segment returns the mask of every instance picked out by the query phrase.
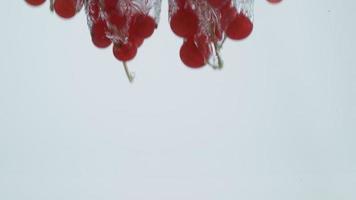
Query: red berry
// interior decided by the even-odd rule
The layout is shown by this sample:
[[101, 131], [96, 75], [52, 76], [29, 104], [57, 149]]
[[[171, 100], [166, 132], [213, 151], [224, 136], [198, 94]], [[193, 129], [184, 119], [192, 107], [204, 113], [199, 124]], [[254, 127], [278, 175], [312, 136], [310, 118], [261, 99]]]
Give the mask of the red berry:
[[92, 41], [95, 46], [99, 48], [105, 48], [111, 45], [112, 42], [111, 41], [107, 36], [106, 34], [107, 30], [107, 26], [105, 21], [101, 20], [99, 20], [99, 21], [93, 24], [91, 29], [91, 33]]
[[226, 30], [226, 35], [231, 39], [235, 40], [239, 40], [247, 38], [251, 33], [253, 29], [253, 24], [249, 18], [245, 15], [241, 13], [237, 15], [232, 22], [231, 22]]
[[106, 11], [110, 11], [116, 8], [116, 6], [118, 2], [118, 0], [104, 0], [104, 4], [105, 8]]
[[183, 8], [185, 6], [186, 0], [176, 0], [176, 2], [175, 0], [176, 4], [179, 8]]
[[269, 3], [276, 4], [281, 2], [283, 0], [267, 0]]
[[109, 16], [109, 19], [112, 25], [116, 26], [116, 28], [120, 29], [124, 28], [125, 25], [127, 20], [126, 16], [121, 14], [117, 12], [111, 12]]
[[61, 17], [65, 18], [69, 18], [73, 17], [76, 13], [76, 1], [74, 0], [55, 0], [54, 5], [54, 9], [57, 14]]
[[151, 17], [147, 15], [141, 14], [136, 14], [132, 19], [130, 26], [130, 30], [129, 31], [130, 35], [134, 35], [134, 36], [142, 38], [146, 38], [150, 37], [153, 33], [156, 26], [156, 24], [155, 20]]
[[115, 44], [113, 47], [113, 53], [115, 57], [119, 60], [124, 62], [127, 61], [131, 60], [135, 57], [137, 53], [137, 49], [134, 45], [129, 42], [125, 44]]
[[235, 17], [237, 15], [237, 11], [235, 7], [234, 8], [231, 4], [227, 4], [220, 8], [220, 9], [221, 16], [220, 23], [222, 29], [225, 30], [231, 22]]
[[229, 2], [230, 1], [232, 0], [208, 0], [208, 2], [211, 6], [215, 8], [219, 8], [223, 6]]
[[178, 9], [178, 11], [171, 16], [170, 26], [173, 32], [178, 36], [185, 38], [189, 38], [196, 34], [198, 30], [198, 18], [196, 14], [190, 9]]
[[143, 44], [144, 40], [144, 39], [139, 37], [133, 36], [129, 36], [129, 42], [131, 43], [138, 48], [139, 47]]
[[203, 67], [206, 63], [206, 59], [205, 59], [203, 54], [194, 42], [192, 39], [185, 41], [181, 47], [180, 52], [180, 57], [183, 63], [187, 66], [191, 68], [198, 68]]
[[25, 0], [27, 3], [33, 6], [38, 6], [44, 3], [46, 1], [44, 0]]

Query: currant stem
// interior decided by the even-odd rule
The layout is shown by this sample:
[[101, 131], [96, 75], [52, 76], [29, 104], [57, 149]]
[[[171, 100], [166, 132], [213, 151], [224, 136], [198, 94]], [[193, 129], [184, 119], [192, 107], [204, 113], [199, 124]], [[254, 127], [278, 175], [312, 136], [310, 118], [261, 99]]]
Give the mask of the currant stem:
[[216, 56], [218, 62], [217, 65], [209, 63], [209, 65], [213, 67], [215, 69], [222, 69], [223, 67], [223, 61], [220, 55], [220, 52], [221, 46], [219, 46], [215, 41], [213, 44], [215, 56]]
[[50, 11], [52, 11], [53, 13], [54, 9], [54, 0], [50, 0]]
[[132, 83], [134, 80], [134, 74], [129, 71], [128, 66], [126, 62], [123, 62], [124, 69], [127, 77], [130, 83]]
[[223, 46], [227, 38], [226, 34], [223, 39], [218, 45], [218, 49], [220, 52], [220, 50]]
[[[226, 40], [226, 34], [223, 39], [220, 43], [216, 41], [215, 40], [212, 44], [214, 49], [215, 57], [216, 57], [218, 62], [217, 65], [214, 63], [212, 63], [208, 62], [208, 66], [209, 64], [213, 69], [217, 69], [221, 70], [222, 69], [224, 64], [223, 65], [223, 61], [220, 54], [220, 50], [222, 49], [223, 45]], [[214, 35], [213, 33], [215, 32], [213, 28], [214, 27], [210, 27], [210, 34], [213, 35]]]

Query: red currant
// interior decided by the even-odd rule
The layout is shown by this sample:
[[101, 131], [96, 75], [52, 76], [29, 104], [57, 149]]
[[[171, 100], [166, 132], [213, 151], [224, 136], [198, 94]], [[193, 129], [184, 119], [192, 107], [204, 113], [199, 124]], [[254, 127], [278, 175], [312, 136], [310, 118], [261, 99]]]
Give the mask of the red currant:
[[151, 17], [140, 13], [133, 16], [130, 26], [129, 34], [134, 36], [142, 38], [146, 38], [150, 37], [153, 33], [156, 26], [156, 24], [155, 20]]
[[189, 38], [196, 34], [198, 30], [198, 18], [196, 14], [190, 9], [177, 9], [179, 10], [175, 13], [173, 15], [170, 22], [170, 26], [173, 32], [178, 36], [185, 38]]
[[93, 24], [91, 29], [91, 33], [92, 41], [95, 46], [99, 48], [105, 48], [111, 45], [112, 42], [111, 41], [107, 36], [106, 34], [107, 30], [107, 26], [105, 21], [103, 20], [99, 20], [99, 21]]
[[253, 29], [253, 24], [249, 18], [245, 15], [241, 13], [237, 15], [236, 16], [232, 22], [231, 22], [226, 30], [226, 35], [231, 39], [235, 40], [239, 40], [247, 38], [251, 33]]
[[221, 27], [223, 30], [227, 30], [226, 29], [231, 22], [235, 17], [237, 15], [237, 11], [235, 7], [234, 8], [231, 4], [227, 4], [220, 8], [220, 11], [221, 15], [220, 22]]
[[180, 57], [183, 63], [187, 66], [191, 68], [198, 68], [203, 67], [206, 63], [206, 59], [205, 59], [203, 54], [194, 42], [194, 40], [190, 39], [186, 41], [185, 41], [181, 47], [180, 52]]
[[283, 0], [267, 0], [269, 3], [276, 4], [281, 2]]
[[134, 45], [129, 42], [125, 44], [115, 44], [113, 47], [113, 53], [116, 58], [121, 61], [125, 62], [131, 60], [135, 57], [137, 53], [137, 49]]
[[74, 0], [55, 0], [54, 5], [54, 9], [57, 14], [61, 17], [66, 18], [72, 18], [76, 13], [76, 1]]
[[33, 6], [38, 6], [44, 3], [46, 1], [44, 0], [25, 0], [27, 3]]
[[130, 42], [135, 46], [138, 48], [139, 47], [143, 44], [144, 40], [143, 38], [134, 36], [129, 36], [129, 42]]
[[111, 12], [109, 16], [109, 19], [112, 25], [116, 26], [116, 28], [120, 29], [124, 28], [125, 25], [127, 20], [126, 16], [121, 14], [122, 13], [115, 12]]

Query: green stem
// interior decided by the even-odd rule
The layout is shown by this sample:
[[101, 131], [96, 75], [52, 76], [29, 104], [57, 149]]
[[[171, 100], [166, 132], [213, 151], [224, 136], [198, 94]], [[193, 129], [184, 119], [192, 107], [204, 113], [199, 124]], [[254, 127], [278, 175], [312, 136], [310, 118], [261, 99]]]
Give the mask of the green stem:
[[215, 42], [214, 41], [213, 45], [215, 53], [215, 55], [217, 59], [218, 62], [217, 65], [213, 64], [209, 64], [215, 69], [222, 69], [223, 67], [223, 61], [220, 55], [220, 51], [221, 47], [218, 47], [217, 43]]
[[50, 0], [50, 11], [52, 11], [53, 13], [54, 9], [54, 0]]
[[134, 74], [133, 74], [129, 71], [128, 66], [126, 62], [123, 62], [124, 69], [127, 77], [130, 83], [132, 83], [134, 80]]

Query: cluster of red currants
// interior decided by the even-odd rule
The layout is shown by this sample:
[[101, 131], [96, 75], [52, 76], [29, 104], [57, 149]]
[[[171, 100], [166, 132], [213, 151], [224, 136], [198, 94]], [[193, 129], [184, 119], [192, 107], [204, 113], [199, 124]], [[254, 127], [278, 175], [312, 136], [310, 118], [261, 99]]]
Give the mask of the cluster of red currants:
[[[170, 14], [170, 26], [173, 32], [178, 36], [184, 39], [183, 43], [180, 50], [180, 58], [185, 65], [192, 68], [199, 68], [209, 64], [216, 68], [222, 68], [222, 63], [219, 55], [219, 51], [223, 43], [227, 37], [233, 40], [241, 40], [247, 38], [251, 33], [253, 29], [252, 16], [252, 8], [253, 0], [180, 0], [170, 0], [169, 4]], [[217, 61], [216, 64], [208, 62], [211, 57], [215, 57]]]
[[[208, 64], [214, 68], [218, 69], [222, 68], [223, 64], [220, 54], [220, 50], [227, 38], [234, 40], [241, 40], [247, 38], [251, 33], [253, 29], [253, 4], [254, 0], [169, 0], [169, 13], [170, 27], [175, 34], [183, 39], [183, 43], [180, 49], [180, 58], [185, 65], [191, 68], [199, 68]], [[161, 3], [161, 0], [50, 0], [50, 9], [63, 18], [71, 18], [82, 9], [83, 5], [85, 8], [93, 44], [99, 48], [106, 48], [113, 44], [113, 54], [118, 60], [123, 62], [127, 76], [131, 82], [133, 78], [129, 72], [127, 67], [126, 62], [131, 60], [137, 55], [137, 49], [141, 46], [145, 39], [149, 38], [157, 27]], [[47, 0], [25, 0], [29, 5], [38, 6], [42, 4]], [[278, 3], [282, 0], [266, 0], [271, 3]]]
[[[99, 48], [106, 48], [113, 44], [113, 54], [118, 60], [123, 62], [129, 80], [132, 81], [133, 77], [127, 68], [126, 62], [131, 60], [136, 56], [138, 48], [143, 44], [144, 40], [150, 37], [153, 33], [157, 26], [157, 16], [151, 16], [156, 13], [151, 11], [156, 8], [158, 3], [160, 6], [160, 0], [106, 0], [50, 0], [51, 7], [60, 17], [67, 18], [71, 18], [85, 5], [86, 12], [91, 34], [92, 41], [95, 46]], [[30, 4], [35, 6], [43, 4], [46, 0], [25, 0]]]
[[135, 1], [105, 0], [101, 1], [89, 0], [87, 6], [87, 12], [89, 25], [91, 29], [91, 33], [93, 44], [99, 48], [106, 48], [113, 42], [113, 53], [118, 60], [125, 62], [131, 60], [136, 56], [137, 50], [142, 44], [144, 40], [151, 36], [157, 26], [156, 20], [149, 14], [152, 5], [148, 3], [141, 5], [135, 4]]

